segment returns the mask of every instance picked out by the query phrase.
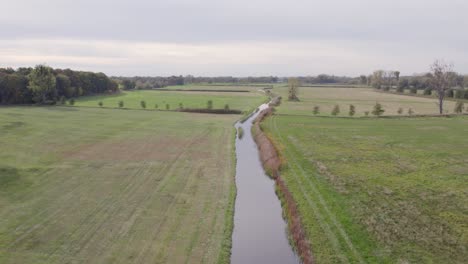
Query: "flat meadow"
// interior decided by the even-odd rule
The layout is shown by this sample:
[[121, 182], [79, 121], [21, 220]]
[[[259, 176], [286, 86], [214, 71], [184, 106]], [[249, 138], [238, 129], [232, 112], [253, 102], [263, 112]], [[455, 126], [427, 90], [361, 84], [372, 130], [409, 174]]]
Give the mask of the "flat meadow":
[[[430, 99], [377, 93], [362, 88], [300, 88], [300, 102], [283, 101], [274, 114], [262, 123], [262, 128], [275, 144], [284, 162], [281, 171], [281, 175], [299, 207], [299, 211], [312, 248], [312, 252], [316, 263], [464, 263], [468, 255], [467, 248], [468, 197], [466, 193], [468, 172], [468, 116], [434, 117], [349, 118], [331, 118], [328, 113], [316, 117], [311, 114], [313, 105], [356, 104], [358, 112], [366, 108], [370, 109], [377, 99], [390, 112], [401, 106], [411, 107], [418, 113], [433, 113], [438, 110]], [[358, 94], [364, 95], [360, 100]]]
[[235, 192], [234, 179], [233, 142], [235, 135], [233, 124], [240, 115], [222, 115], [74, 107], [18, 107], [0, 107], [0, 216], [0, 263], [214, 263], [227, 261], [230, 248], [230, 231], [232, 227], [232, 209]]
[[[214, 109], [223, 109], [226, 104], [233, 110], [239, 110], [244, 112], [248, 112], [255, 108], [266, 100], [266, 96], [262, 93], [258, 91], [246, 92], [192, 91], [178, 91], [156, 90], [138, 90], [134, 91], [124, 91], [118, 94], [110, 95], [84, 96], [76, 100], [76, 106], [99, 107], [99, 102], [102, 102], [104, 108], [118, 108], [121, 100], [124, 104], [123, 108], [134, 109], [142, 109], [140, 102], [145, 101], [147, 110], [167, 110], [166, 105], [168, 105], [170, 110], [177, 110], [181, 103], [184, 108], [206, 108], [208, 100], [212, 101]], [[206, 87], [200, 86], [190, 86], [193, 88], [203, 89]], [[233, 87], [226, 86], [221, 89], [230, 89]], [[176, 86], [179, 88], [184, 86]]]
[[[289, 102], [286, 100], [288, 96], [288, 88], [277, 86], [273, 91], [284, 98], [282, 105], [277, 108], [279, 114], [305, 115], [313, 115], [314, 106], [319, 106], [320, 110], [319, 116], [330, 116], [333, 108], [337, 104], [340, 108], [340, 114], [337, 116], [348, 116], [349, 106], [352, 103], [356, 108], [356, 112], [355, 116], [364, 116], [366, 111], [370, 114], [376, 102], [381, 103], [385, 111], [382, 115], [401, 115], [397, 112], [401, 107], [403, 111], [402, 115], [408, 115], [408, 111], [411, 107], [413, 114], [438, 114], [437, 103], [437, 99], [408, 96], [379, 92], [369, 88], [354, 88], [332, 87], [299, 87], [299, 102]], [[445, 101], [445, 110], [449, 113], [453, 113], [455, 103], [452, 101]]]

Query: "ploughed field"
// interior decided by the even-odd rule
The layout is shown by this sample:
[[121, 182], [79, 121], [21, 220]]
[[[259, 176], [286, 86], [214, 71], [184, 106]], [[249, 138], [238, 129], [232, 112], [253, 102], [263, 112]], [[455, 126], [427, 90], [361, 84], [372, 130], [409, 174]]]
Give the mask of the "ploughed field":
[[[0, 113], [0, 263], [212, 263], [228, 259], [230, 234], [225, 232], [232, 223], [232, 208], [234, 187], [233, 140], [235, 132], [232, 125], [239, 115], [214, 115], [185, 113], [67, 107], [2, 107]], [[122, 94], [128, 106], [142, 97], [150, 104], [152, 91]], [[103, 97], [105, 103], [120, 99]], [[202, 98], [198, 99], [182, 99], [195, 104]], [[77, 104], [96, 104], [86, 99]], [[233, 106], [246, 107], [247, 103], [243, 102]], [[222, 102], [213, 97], [215, 105]], [[259, 100], [246, 96], [246, 100]], [[167, 101], [173, 100], [162, 96]]]
[[[213, 109], [224, 109], [226, 103], [231, 110], [238, 110], [246, 112], [250, 111], [259, 105], [266, 101], [266, 97], [259, 91], [244, 92], [194, 91], [169, 91], [147, 90], [139, 90], [135, 91], [125, 91], [119, 94], [111, 95], [105, 95], [80, 97], [76, 101], [76, 106], [99, 107], [99, 102], [102, 102], [104, 108], [118, 108], [121, 100], [124, 104], [123, 108], [136, 109], [142, 109], [141, 105], [141, 101], [145, 101], [147, 110], [167, 110], [166, 105], [169, 105], [169, 110], [177, 110], [181, 103], [183, 108], [207, 108], [207, 103], [210, 99], [213, 104]], [[228, 86], [216, 87], [216, 89], [229, 90], [234, 88]], [[202, 86], [188, 86], [192, 89], [206, 89]], [[178, 86], [173, 89], [188, 89], [183, 86]]]
[[[300, 100], [299, 102], [288, 102], [288, 87], [275, 87], [274, 92], [282, 96], [283, 100], [282, 105], [277, 108], [279, 114], [307, 115], [314, 116], [313, 112], [314, 106], [319, 106], [320, 110], [319, 116], [330, 116], [335, 105], [340, 106], [340, 113], [336, 116], [348, 116], [349, 109], [349, 105], [352, 104], [356, 107], [356, 112], [355, 116], [364, 116], [367, 110], [370, 117], [374, 106], [377, 102], [380, 103], [385, 111], [382, 115], [401, 115], [397, 112], [401, 107], [403, 111], [402, 115], [408, 115], [408, 110], [411, 108], [416, 115], [425, 114], [438, 114], [437, 99], [401, 95], [374, 91], [372, 88], [353, 88], [331, 87], [300, 87], [298, 96]], [[451, 101], [445, 101], [445, 110], [449, 113], [453, 113], [455, 102]]]
[[[304, 226], [312, 246], [313, 255], [317, 263], [464, 263], [468, 258], [468, 194], [468, 116], [445, 118], [428, 117], [380, 118], [330, 118], [306, 116], [275, 115], [265, 120], [262, 127], [272, 138], [285, 161], [281, 174], [298, 205]], [[283, 102], [277, 113], [301, 113], [311, 105], [314, 100], [321, 101], [324, 97], [317, 99], [307, 99], [306, 103]], [[337, 103], [347, 99], [349, 93], [328, 95], [337, 97]], [[326, 92], [315, 88], [309, 93], [319, 95]], [[395, 101], [382, 101], [383, 105], [394, 105]], [[348, 93], [357, 92], [368, 93], [350, 88]], [[367, 100], [362, 103], [371, 105], [372, 101]], [[329, 104], [336, 103], [331, 97]], [[303, 87], [301, 94], [307, 93]]]

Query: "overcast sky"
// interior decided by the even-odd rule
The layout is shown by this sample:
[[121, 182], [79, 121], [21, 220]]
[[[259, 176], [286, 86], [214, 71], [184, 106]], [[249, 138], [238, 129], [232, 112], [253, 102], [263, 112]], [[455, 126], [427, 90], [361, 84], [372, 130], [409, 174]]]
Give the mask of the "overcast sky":
[[88, 0], [0, 0], [0, 67], [32, 66], [39, 63], [45, 63], [53, 67], [67, 68], [105, 72], [110, 75], [146, 75], [155, 76], [178, 75], [217, 76], [221, 75], [244, 76], [276, 75], [280, 76], [328, 74], [355, 76], [378, 69], [399, 70], [405, 75], [427, 71], [431, 62], [438, 57], [455, 64], [455, 71], [468, 74], [468, 0], [283, 0]]

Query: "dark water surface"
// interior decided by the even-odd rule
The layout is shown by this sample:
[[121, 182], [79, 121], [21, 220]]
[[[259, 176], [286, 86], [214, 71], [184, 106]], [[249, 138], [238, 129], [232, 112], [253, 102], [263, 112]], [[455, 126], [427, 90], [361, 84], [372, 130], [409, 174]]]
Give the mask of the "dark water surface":
[[[299, 259], [294, 252], [289, 244], [287, 234], [287, 225], [282, 216], [282, 211], [280, 202], [275, 193], [275, 188], [274, 181], [266, 175], [260, 162], [258, 150], [251, 133], [252, 122], [258, 114], [257, 112], [245, 122], [243, 124], [237, 123], [236, 128], [240, 126], [244, 129], [244, 138], [236, 140], [236, 153], [237, 157], [236, 178], [237, 194], [235, 208], [232, 252], [231, 259], [231, 263], [235, 264], [264, 263], [279, 263], [283, 264], [292, 263], [300, 263]], [[266, 103], [259, 108], [261, 110], [267, 107]]]

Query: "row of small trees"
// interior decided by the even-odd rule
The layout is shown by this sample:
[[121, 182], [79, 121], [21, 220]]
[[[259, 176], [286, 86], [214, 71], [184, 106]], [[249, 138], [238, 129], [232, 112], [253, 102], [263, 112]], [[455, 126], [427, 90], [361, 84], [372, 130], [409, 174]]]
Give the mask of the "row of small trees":
[[[211, 110], [213, 109], [213, 102], [212, 100], [208, 100], [207, 102], [206, 109]], [[140, 105], [142, 109], [146, 109], [147, 107], [146, 101], [142, 100], [140, 101]], [[119, 108], [123, 108], [124, 106], [124, 101], [120, 100], [117, 105]], [[179, 111], [184, 109], [184, 107], [183, 103], [180, 102], [178, 106]], [[227, 111], [231, 110], [230, 109], [229, 104], [225, 104], [224, 106], [224, 110]], [[99, 107], [104, 107], [104, 105], [103, 101], [99, 101], [98, 104]], [[171, 107], [170, 104], [166, 104], [165, 107], [166, 110], [170, 110]], [[154, 107], [155, 109], [159, 109], [159, 105], [155, 103]], [[70, 101], [70, 105], [72, 105], [74, 104], [74, 100], [73, 99], [73, 104]]]
[[[385, 111], [383, 107], [380, 103], [376, 103], [373, 108], [372, 111], [365, 111], [364, 113], [367, 117], [370, 113], [375, 116], [381, 116]], [[461, 114], [465, 109], [464, 102], [462, 101], [457, 101], [454, 109], [454, 113]], [[339, 105], [335, 105], [331, 111], [331, 115], [335, 116], [339, 115], [341, 111]], [[356, 114], [356, 107], [352, 104], [350, 105], [349, 106], [348, 115], [352, 117]], [[320, 114], [320, 107], [318, 106], [314, 106], [313, 109], [313, 114], [316, 115]], [[407, 115], [412, 115], [416, 112], [411, 108], [410, 107], [407, 111]], [[400, 107], [396, 112], [400, 115], [404, 113], [404, 109]], [[468, 113], [468, 108], [466, 108], [466, 109]]]
[[[371, 113], [376, 116], [381, 116], [385, 111], [380, 103], [376, 103], [373, 108], [373, 110]], [[339, 115], [341, 111], [339, 105], [335, 105], [332, 110], [331, 113], [334, 117], [335, 116]], [[349, 106], [348, 115], [352, 117], [353, 116], [356, 114], [356, 107], [352, 104], [350, 105]], [[316, 115], [320, 114], [320, 107], [318, 106], [314, 106], [313, 110], [313, 114]], [[369, 115], [369, 111], [366, 111], [365, 114], [367, 116]]]

